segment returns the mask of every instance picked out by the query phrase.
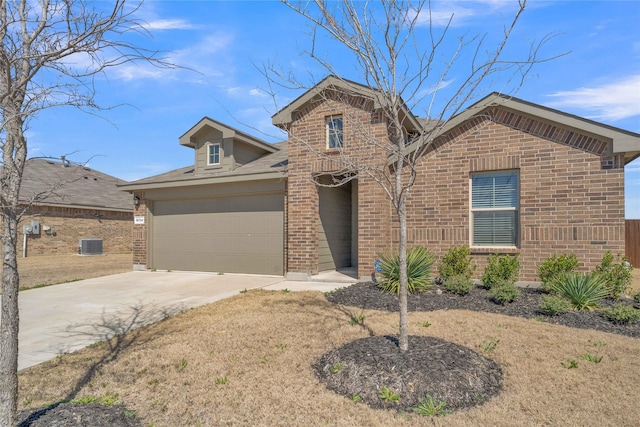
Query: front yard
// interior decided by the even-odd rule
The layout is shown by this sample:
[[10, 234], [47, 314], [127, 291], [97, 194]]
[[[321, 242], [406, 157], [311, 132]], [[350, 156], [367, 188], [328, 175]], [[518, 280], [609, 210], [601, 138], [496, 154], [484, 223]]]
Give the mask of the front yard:
[[443, 418], [425, 418], [415, 414], [376, 409], [330, 391], [322, 385], [312, 367], [324, 353], [360, 338], [397, 334], [398, 314], [385, 311], [331, 304], [323, 294], [315, 292], [250, 291], [220, 302], [196, 309], [73, 354], [66, 354], [20, 374], [20, 400], [22, 408], [36, 408], [64, 399], [94, 400], [125, 405], [127, 418], [144, 426], [295, 425], [466, 425], [635, 425], [640, 415], [637, 386], [640, 381], [640, 340], [623, 335], [571, 327], [501, 314], [455, 309], [415, 311], [410, 314], [410, 335], [438, 338], [469, 348], [499, 363], [503, 374], [502, 391], [475, 408], [455, 412]]

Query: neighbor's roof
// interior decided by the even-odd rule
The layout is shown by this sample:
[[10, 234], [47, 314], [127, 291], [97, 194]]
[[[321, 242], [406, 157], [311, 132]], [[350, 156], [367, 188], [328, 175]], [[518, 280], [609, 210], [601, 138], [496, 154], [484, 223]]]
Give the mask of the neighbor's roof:
[[124, 182], [112, 176], [94, 170], [85, 166], [71, 164], [67, 161], [63, 162], [43, 159], [28, 159], [25, 165], [20, 193], [20, 201], [24, 203], [31, 201], [37, 205], [50, 205], [105, 210], [132, 211], [133, 206], [131, 195], [118, 189], [117, 185]]
[[286, 177], [288, 158], [287, 141], [272, 145], [277, 151], [245, 164], [231, 171], [212, 171], [195, 175], [195, 166], [185, 167], [147, 178], [119, 185], [122, 190], [132, 191], [156, 188], [209, 184], [267, 179]]

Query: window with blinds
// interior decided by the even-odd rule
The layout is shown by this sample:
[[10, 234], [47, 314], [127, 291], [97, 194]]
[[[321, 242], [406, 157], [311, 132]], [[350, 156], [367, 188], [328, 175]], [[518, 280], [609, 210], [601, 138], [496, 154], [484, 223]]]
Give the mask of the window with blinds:
[[472, 174], [471, 179], [471, 206], [473, 246], [518, 246], [518, 216], [519, 194], [518, 171], [500, 171], [502, 172]]

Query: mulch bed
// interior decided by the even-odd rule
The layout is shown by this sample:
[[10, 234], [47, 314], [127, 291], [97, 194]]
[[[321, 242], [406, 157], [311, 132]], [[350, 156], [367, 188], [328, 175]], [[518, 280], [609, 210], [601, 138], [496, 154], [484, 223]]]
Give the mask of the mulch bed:
[[[600, 311], [572, 311], [556, 316], [548, 316], [540, 312], [539, 308], [544, 291], [540, 289], [527, 288], [521, 289], [521, 294], [514, 302], [501, 305], [494, 302], [488, 297], [488, 291], [476, 286], [469, 294], [462, 296], [447, 292], [436, 285], [431, 291], [411, 294], [408, 298], [408, 311], [419, 311], [454, 310], [452, 309], [479, 311], [534, 319], [575, 328], [590, 329], [633, 337], [640, 338], [640, 322], [627, 325], [613, 323], [605, 319]], [[327, 300], [333, 303], [361, 308], [394, 312], [399, 311], [399, 296], [381, 292], [373, 282], [362, 282], [331, 292], [326, 295]], [[609, 299], [601, 302], [601, 307], [612, 307], [615, 303]], [[633, 304], [632, 300], [627, 299], [622, 301], [628, 304]]]
[[[469, 408], [480, 404], [499, 393], [502, 380], [502, 371], [498, 364], [468, 348], [433, 337], [409, 336], [409, 350], [405, 353], [400, 351], [395, 337], [383, 336], [375, 336], [354, 341], [324, 355], [314, 366], [320, 380], [330, 389], [337, 393], [362, 402], [376, 409], [391, 409], [410, 412], [427, 393], [434, 399], [436, 404], [442, 401], [446, 402], [445, 409], [452, 410]], [[380, 390], [384, 387], [399, 395], [398, 401], [384, 400], [379, 396]]]
[[48, 407], [34, 410], [26, 410], [21, 412], [18, 416], [19, 423], [17, 427], [85, 427], [89, 426], [94, 427], [138, 427], [142, 425], [132, 412], [127, 412], [123, 406], [117, 405], [105, 405], [96, 403], [80, 404], [67, 402], [54, 404]]
[[[360, 400], [373, 408], [412, 411], [427, 394], [431, 395], [437, 403], [444, 401], [448, 410], [460, 410], [476, 406], [497, 395], [501, 389], [502, 372], [498, 364], [468, 348], [433, 337], [410, 337], [409, 349], [405, 355], [400, 351], [394, 337], [373, 336], [349, 343], [324, 355], [314, 366], [320, 381], [330, 389], [348, 398]], [[408, 310], [412, 312], [460, 309], [523, 317], [576, 328], [591, 329], [640, 338], [640, 323], [628, 325], [615, 324], [607, 320], [597, 311], [568, 312], [557, 316], [548, 316], [540, 312], [539, 308], [544, 291], [540, 289], [521, 289], [521, 294], [514, 302], [501, 305], [494, 302], [489, 298], [487, 290], [476, 287], [464, 296], [448, 293], [436, 285], [432, 291], [411, 294], [408, 298]], [[381, 292], [374, 282], [362, 282], [326, 294], [327, 300], [333, 303], [353, 307], [394, 312], [399, 311], [399, 296]], [[383, 401], [378, 394], [383, 386], [400, 395], [398, 402]], [[613, 307], [614, 301], [602, 301], [601, 307]], [[633, 304], [632, 300], [624, 300], [628, 304]]]

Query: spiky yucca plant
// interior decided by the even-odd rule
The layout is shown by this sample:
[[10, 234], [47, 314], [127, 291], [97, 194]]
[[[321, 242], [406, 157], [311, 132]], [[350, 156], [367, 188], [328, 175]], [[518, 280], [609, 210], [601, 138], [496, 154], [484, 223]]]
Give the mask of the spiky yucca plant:
[[[408, 292], [412, 293], [416, 291], [429, 289], [432, 283], [431, 268], [435, 261], [435, 256], [426, 248], [421, 246], [417, 246], [407, 250], [407, 264]], [[379, 282], [379, 286], [384, 292], [399, 294], [400, 290], [399, 259], [397, 253], [389, 251], [378, 255], [381, 261], [382, 272], [383, 280]]]
[[566, 298], [571, 302], [574, 310], [592, 310], [597, 307], [598, 302], [607, 296], [608, 292], [603, 279], [598, 275], [572, 273], [556, 277], [551, 284], [551, 291]]

